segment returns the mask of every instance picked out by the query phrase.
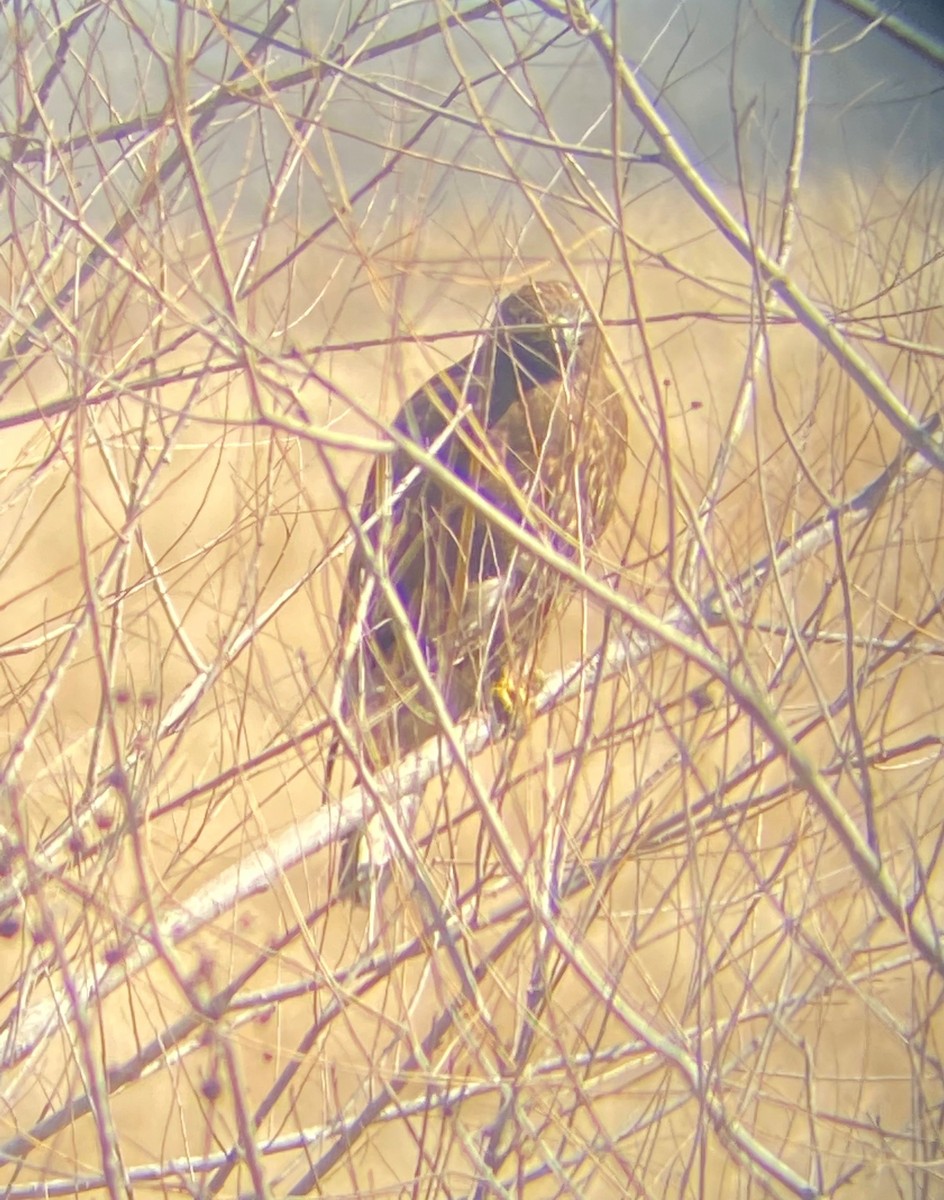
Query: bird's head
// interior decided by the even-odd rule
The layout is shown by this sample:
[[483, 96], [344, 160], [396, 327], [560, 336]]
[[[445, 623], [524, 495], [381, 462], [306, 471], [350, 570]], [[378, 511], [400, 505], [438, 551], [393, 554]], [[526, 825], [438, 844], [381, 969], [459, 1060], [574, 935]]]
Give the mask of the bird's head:
[[530, 283], [504, 299], [499, 307], [497, 321], [500, 348], [512, 359], [519, 370], [535, 383], [544, 383], [563, 376], [589, 327], [590, 314], [578, 294], [571, 285], [562, 281]]

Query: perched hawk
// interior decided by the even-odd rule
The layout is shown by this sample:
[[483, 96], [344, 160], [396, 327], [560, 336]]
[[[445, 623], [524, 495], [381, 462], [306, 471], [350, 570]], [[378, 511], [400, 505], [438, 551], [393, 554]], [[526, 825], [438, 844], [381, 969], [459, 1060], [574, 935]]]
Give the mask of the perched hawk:
[[[429, 380], [404, 405], [394, 421], [395, 430], [432, 454], [449, 473], [445, 479], [426, 470], [402, 447], [374, 461], [360, 509], [360, 534], [354, 546], [340, 612], [339, 665], [340, 717], [358, 747], [361, 764], [372, 770], [394, 761], [429, 738], [438, 726], [429, 691], [418, 675], [415, 655], [421, 655], [453, 720], [508, 694], [505, 680], [528, 681], [549, 616], [566, 598], [569, 586], [552, 568], [520, 548], [513, 534], [451, 489], [449, 476], [461, 480], [508, 518], [558, 552], [577, 561], [597, 539], [611, 517], [626, 455], [626, 417], [622, 399], [604, 370], [601, 337], [577, 294], [564, 282], [529, 284], [502, 300], [493, 325], [473, 354]], [[357, 836], [342, 850], [341, 885], [363, 898], [371, 867], [357, 858]], [[340, 744], [337, 739], [328, 754], [328, 781]]]

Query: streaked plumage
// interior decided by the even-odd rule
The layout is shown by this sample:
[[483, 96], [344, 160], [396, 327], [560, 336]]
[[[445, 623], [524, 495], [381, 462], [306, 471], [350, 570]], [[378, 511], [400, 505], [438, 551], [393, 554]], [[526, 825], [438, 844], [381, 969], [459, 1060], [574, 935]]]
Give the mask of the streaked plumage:
[[[418, 679], [405, 635], [369, 561], [373, 556], [402, 603], [424, 658], [454, 720], [487, 703], [497, 679], [506, 670], [516, 679], [527, 679], [550, 613], [570, 591], [558, 574], [520, 549], [511, 535], [477, 512], [444, 483], [416, 466], [407, 450], [399, 449], [372, 464], [359, 516], [369, 548], [355, 542], [340, 612], [341, 717], [358, 741], [363, 762], [372, 769], [395, 760], [422, 743], [437, 728], [427, 692]], [[473, 354], [425, 383], [403, 406], [393, 426], [429, 451], [454, 474], [507, 515], [558, 551], [576, 560], [596, 541], [612, 514], [626, 453], [626, 418], [623, 403], [604, 368], [602, 341], [579, 298], [567, 283], [556, 282], [527, 285], [501, 302], [494, 325]], [[338, 746], [329, 751], [328, 777]]]

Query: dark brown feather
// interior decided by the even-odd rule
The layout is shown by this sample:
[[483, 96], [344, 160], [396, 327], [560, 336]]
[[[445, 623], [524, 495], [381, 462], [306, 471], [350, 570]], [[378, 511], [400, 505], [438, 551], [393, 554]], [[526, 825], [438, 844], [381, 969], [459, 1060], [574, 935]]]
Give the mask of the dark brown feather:
[[[484, 704], [503, 669], [520, 678], [529, 672], [550, 614], [570, 590], [556, 572], [520, 549], [514, 537], [471, 508], [445, 484], [416, 468], [408, 451], [399, 449], [373, 463], [359, 515], [369, 549], [355, 543], [340, 612], [341, 717], [357, 739], [363, 763], [372, 769], [396, 760], [430, 736], [436, 727], [428, 695], [412, 662], [407, 635], [374, 574], [373, 557], [398, 595], [421, 653], [454, 720]], [[611, 517], [626, 455], [626, 417], [623, 403], [604, 368], [602, 342], [575, 292], [564, 282], [528, 285], [504, 300], [492, 328], [477, 351], [427, 382], [405, 403], [393, 424], [509, 517], [561, 553], [576, 559], [594, 544]], [[329, 775], [338, 746], [329, 751]]]

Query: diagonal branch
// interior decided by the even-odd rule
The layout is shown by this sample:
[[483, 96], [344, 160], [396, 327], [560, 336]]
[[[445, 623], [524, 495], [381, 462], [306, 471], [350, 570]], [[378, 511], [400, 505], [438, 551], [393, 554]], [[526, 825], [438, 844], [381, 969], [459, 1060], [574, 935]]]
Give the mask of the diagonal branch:
[[[551, 676], [534, 700], [536, 716], [550, 711], [577, 694], [588, 680], [613, 678], [667, 646], [722, 681], [736, 701], [755, 718], [837, 836], [882, 910], [897, 924], [916, 952], [944, 977], [944, 956], [933, 929], [912, 908], [837, 798], [827, 780], [801, 750], [768, 700], [750, 690], [719, 656], [698, 642], [688, 611], [679, 606], [660, 619], [583, 571], [538, 541], [449, 474], [447, 467], [411, 443], [407, 443], [423, 468], [441, 473], [459, 493], [497, 523], [508, 522], [507, 532], [525, 548], [577, 582], [591, 597], [626, 622], [590, 660], [573, 663]], [[124, 943], [94, 970], [76, 973], [73, 987], [83, 1002], [96, 1005], [157, 958], [162, 944], [178, 945], [240, 901], [268, 890], [292, 867], [359, 828], [371, 799], [369, 790], [357, 786], [342, 799], [297, 822], [291, 830], [219, 876], [184, 902], [162, 911], [159, 928], [129, 931]], [[743, 612], [768, 577], [794, 571], [833, 539], [837, 526], [850, 530], [872, 519], [881, 503], [927, 476], [930, 464], [907, 446], [885, 471], [842, 506], [813, 520], [725, 587], [724, 602]], [[434, 738], [386, 774], [388, 803], [418, 792], [461, 754], [466, 764], [497, 737], [494, 722], [482, 715], [455, 727], [455, 739]], [[61, 1022], [61, 998], [55, 997], [21, 1013], [17, 1031], [0, 1060], [0, 1071], [21, 1063]], [[198, 677], [169, 711], [189, 711], [210, 681]], [[718, 595], [708, 595], [702, 609], [709, 619], [717, 613]], [[937, 421], [924, 426], [925, 437], [936, 436]], [[164, 721], [164, 736], [170, 736], [177, 724]], [[291, 737], [280, 748], [296, 747], [299, 739]]]

